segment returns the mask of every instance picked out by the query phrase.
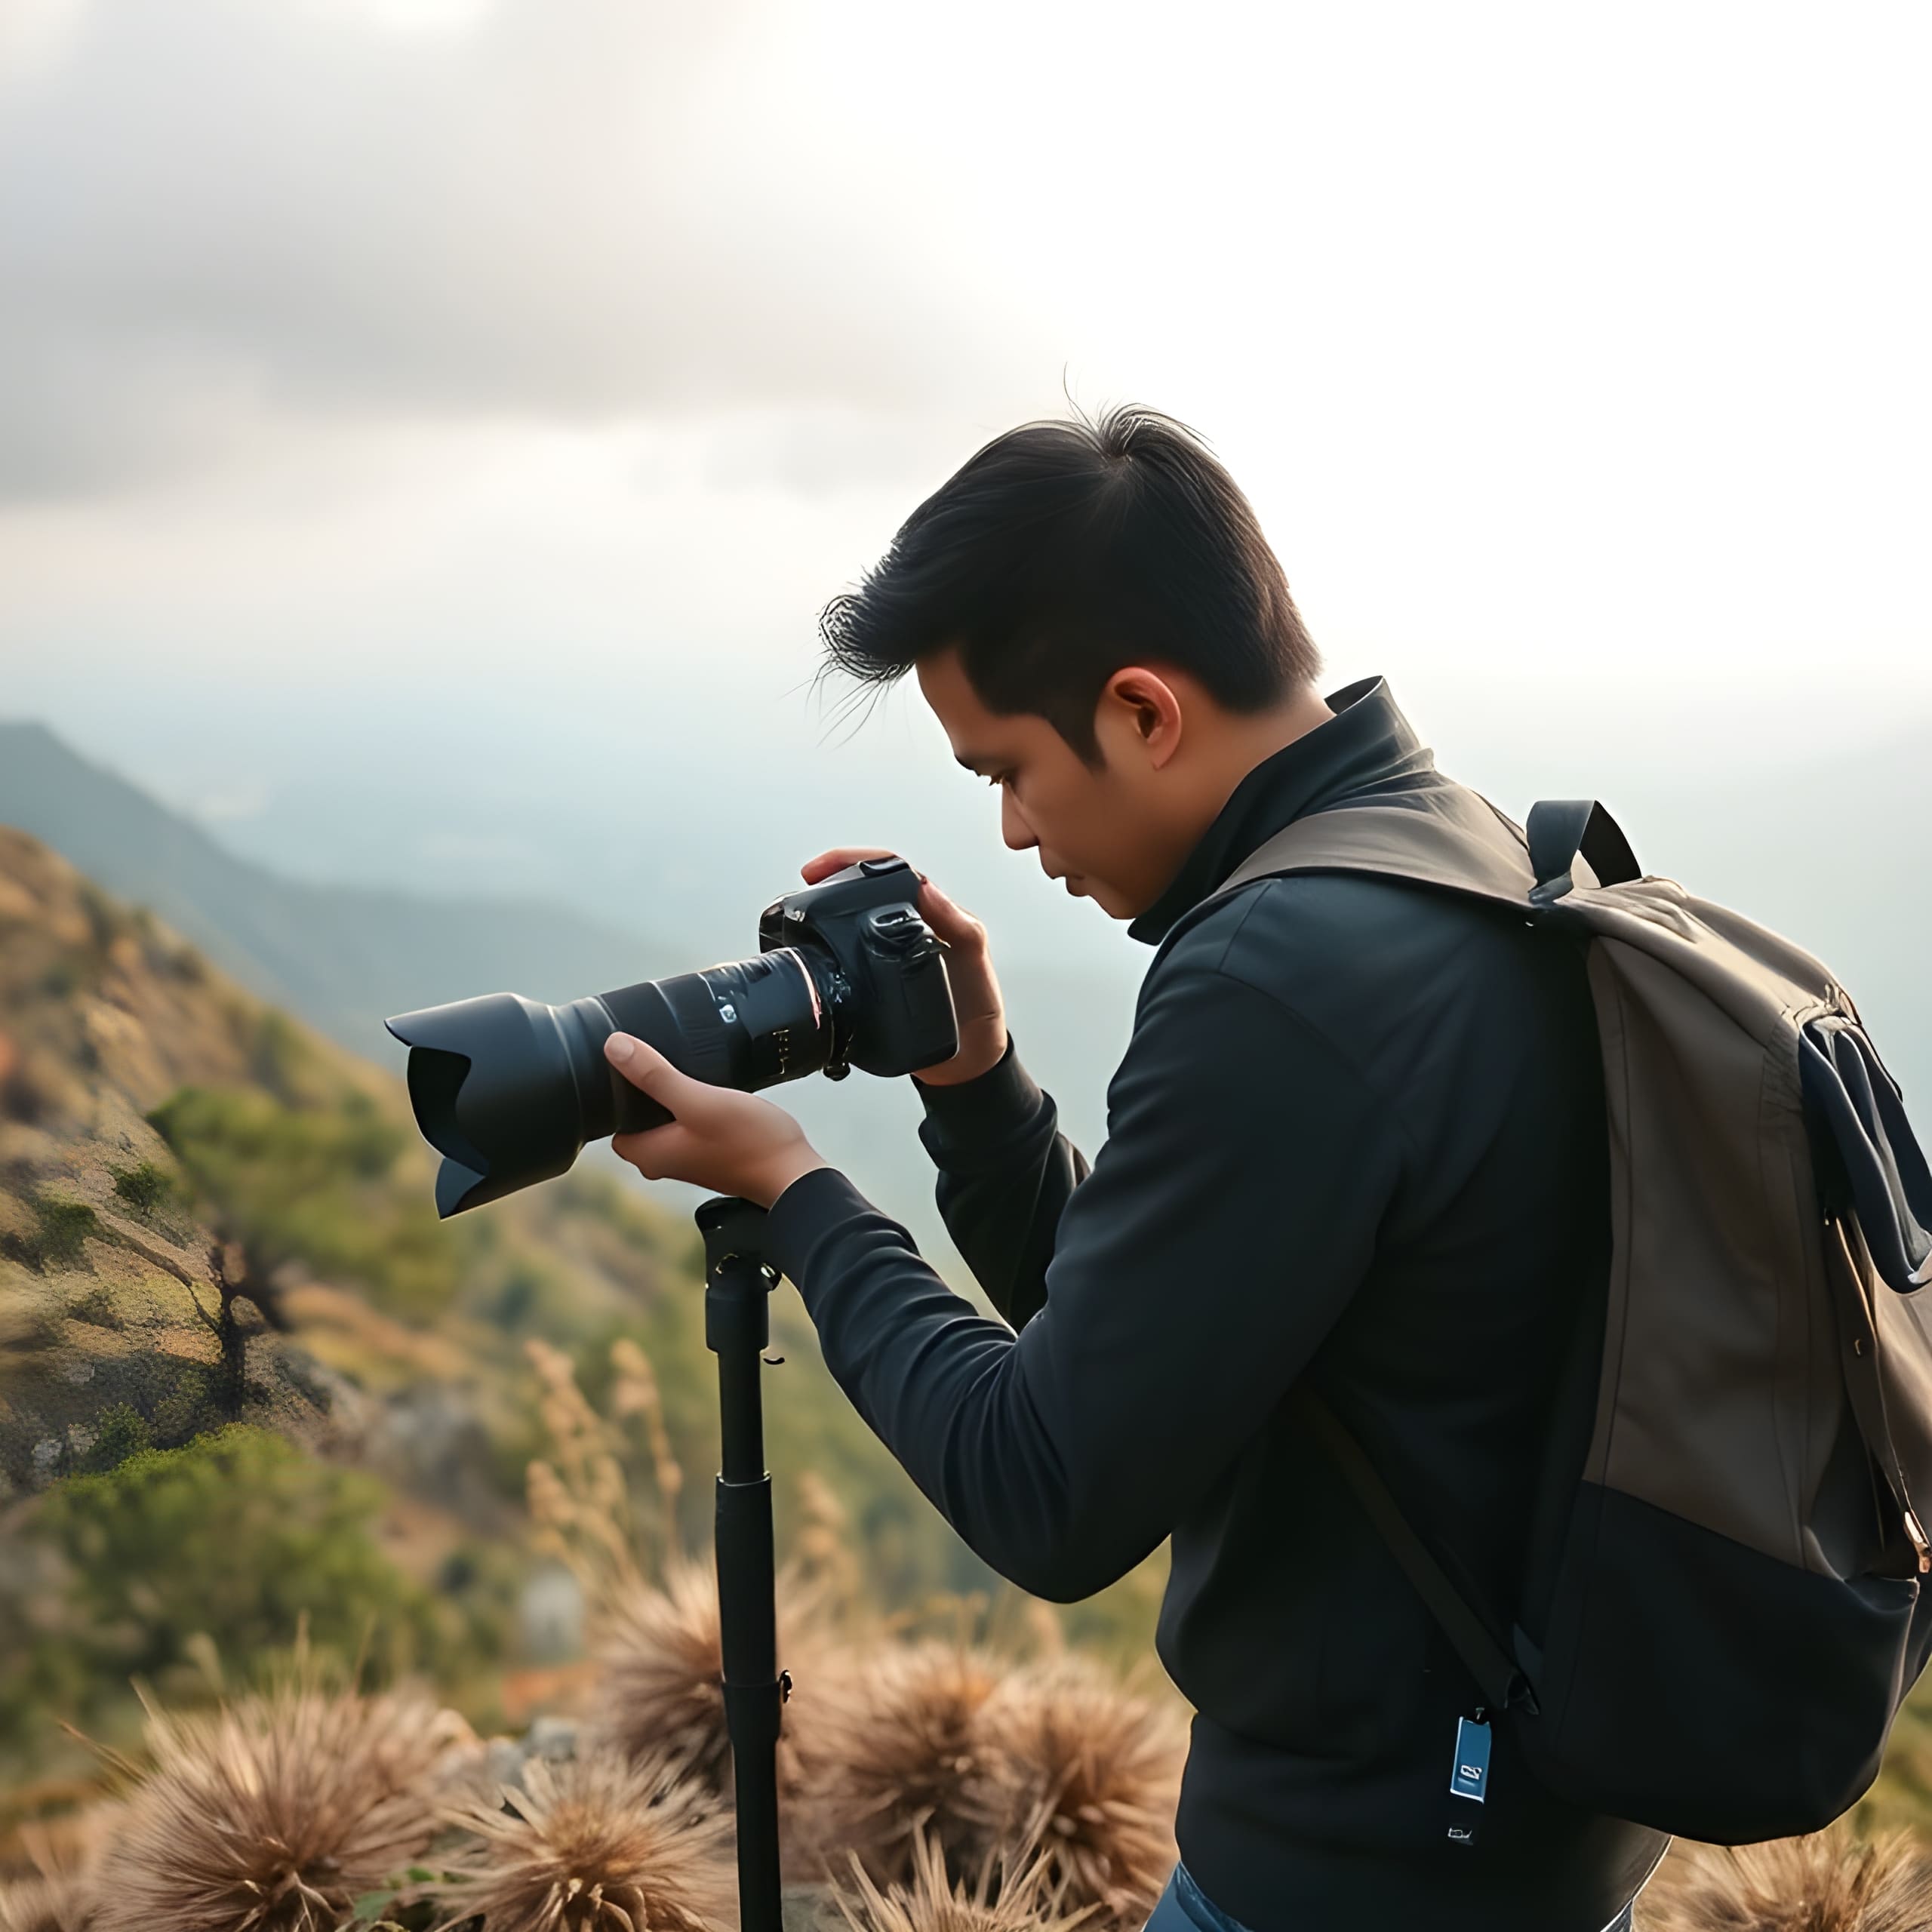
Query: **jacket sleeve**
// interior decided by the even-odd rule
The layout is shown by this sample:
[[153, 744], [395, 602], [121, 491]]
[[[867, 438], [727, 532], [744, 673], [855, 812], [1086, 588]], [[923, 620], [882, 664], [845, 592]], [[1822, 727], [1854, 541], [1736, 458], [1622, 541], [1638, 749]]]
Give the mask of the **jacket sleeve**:
[[952, 1293], [921, 1257], [906, 1229], [875, 1208], [838, 1169], [815, 1169], [788, 1186], [769, 1211], [766, 1256], [799, 1287], [832, 1371], [861, 1415], [967, 1543], [998, 1572], [1037, 1595], [1072, 1601], [1106, 1586], [1147, 1555], [1265, 1420], [1342, 1310], [1367, 1267], [1400, 1167], [1397, 1121], [1337, 1048], [1273, 995], [1208, 965], [1179, 966], [1144, 989], [1133, 1039], [1108, 1091], [1109, 1135], [1087, 1177], [1069, 1192], [1044, 1276], [1044, 1304], [1017, 1334]]
[[997, 1310], [1016, 1328], [1023, 1327], [1044, 1302], [1044, 1275], [1062, 1213], [1072, 1192], [1090, 1172], [1088, 1161], [1058, 1130], [1056, 1105], [1020, 1064], [1010, 1031], [1003, 1056], [995, 1066], [973, 1080], [950, 1086], [932, 1086], [912, 1077], [924, 1109], [919, 1137], [937, 1167], [935, 1201], [952, 1239]]

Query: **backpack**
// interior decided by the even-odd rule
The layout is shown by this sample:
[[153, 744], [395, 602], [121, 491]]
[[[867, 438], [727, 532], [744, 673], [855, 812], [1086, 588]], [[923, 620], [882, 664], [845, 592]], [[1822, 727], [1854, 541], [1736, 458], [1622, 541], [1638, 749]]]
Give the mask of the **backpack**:
[[1777, 935], [1640, 869], [1621, 830], [1593, 801], [1539, 803], [1522, 829], [1472, 790], [1449, 783], [1303, 816], [1268, 839], [1218, 889], [1297, 872], [1371, 873], [1483, 901], [1583, 949], [1602, 1047], [1611, 1164], [1611, 1251], [1607, 1294], [1587, 1306], [1552, 1399], [1519, 1601], [1506, 1618], [1479, 1600], [1455, 1553], [1415, 1526], [1346, 1429], [1303, 1377], [1290, 1401], [1336, 1463], [1481, 1690], [1483, 1704], [1458, 1733], [1451, 1789], [1481, 1798], [1492, 1719], [1509, 1727], [1534, 1775], [1557, 1793], [1594, 1810], [1712, 1844], [1746, 1843], [1822, 1829], [1872, 1783], [1894, 1713], [1932, 1647], [1931, 1549], [1914, 1497], [1932, 1503], [1932, 1338], [1922, 1290], [1932, 1278], [1932, 1177], [1850, 997], [1826, 966]]

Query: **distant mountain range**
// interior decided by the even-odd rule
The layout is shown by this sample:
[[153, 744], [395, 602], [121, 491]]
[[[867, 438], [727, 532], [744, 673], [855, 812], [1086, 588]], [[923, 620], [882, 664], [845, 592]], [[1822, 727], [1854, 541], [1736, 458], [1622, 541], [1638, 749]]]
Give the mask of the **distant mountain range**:
[[198, 827], [109, 771], [88, 761], [38, 722], [0, 722], [0, 820], [40, 838], [111, 893], [150, 909], [259, 997], [289, 1008], [346, 1048], [386, 1062], [393, 1056], [381, 1023], [386, 1015], [483, 992], [512, 989], [558, 1001], [685, 968], [650, 944], [560, 905], [529, 900], [441, 899], [391, 891], [294, 882], [229, 852]]
[[[341, 1043], [392, 1068], [400, 1054], [380, 1026], [384, 1014], [504, 988], [557, 1001], [640, 979], [689, 971], [723, 955], [669, 931], [641, 939], [608, 927], [568, 905], [519, 898], [451, 897], [292, 881], [228, 851], [195, 824], [72, 749], [39, 724], [0, 722], [0, 820], [38, 837], [111, 891], [151, 909], [259, 995], [290, 1008]], [[1829, 961], [1852, 991], [1925, 1137], [1932, 1138], [1932, 917], [1921, 844], [1932, 822], [1932, 767], [1914, 741], [1893, 741], [1855, 755], [1753, 771], [1743, 747], [1715, 752], [1704, 773], [1735, 767], [1727, 782], [1704, 774], [1678, 783], [1627, 768], [1611, 800], [1644, 864], [1782, 931]], [[1049, 964], [1002, 953], [1001, 974], [1021, 1057], [1061, 1103], [1063, 1122], [1091, 1161], [1099, 1149], [1104, 1093], [1131, 1030], [1138, 958], [1075, 956]], [[922, 1250], [950, 1279], [964, 1276], [933, 1206], [933, 1169], [915, 1133], [920, 1110], [909, 1082], [804, 1079], [772, 1096], [801, 1120], [820, 1150], [912, 1229]], [[1524, 773], [1506, 774], [1494, 797], [1520, 814]]]
[[[598, 924], [564, 905], [521, 898], [454, 898], [291, 880], [228, 851], [198, 826], [111, 771], [88, 761], [39, 723], [0, 721], [0, 821], [41, 841], [112, 895], [151, 911], [261, 999], [287, 1009], [337, 1042], [391, 1070], [400, 1070], [403, 1051], [383, 1029], [386, 1015], [503, 989], [553, 1002], [708, 965], [717, 957], [692, 945], [645, 940]], [[802, 1121], [817, 1147], [907, 1226], [935, 1268], [964, 1287], [970, 1278], [946, 1236], [934, 1202], [934, 1168], [915, 1131], [921, 1111], [908, 1080], [792, 1082], [772, 1096]], [[1057, 1049], [1095, 1067], [1102, 1088], [1124, 1042], [1131, 1001], [1109, 1017], [1097, 1013], [1078, 980], [1041, 974], [1038, 990]], [[654, 1190], [672, 1209], [702, 1193], [666, 1182]], [[591, 1150], [584, 1162], [615, 1167], [614, 1156]]]

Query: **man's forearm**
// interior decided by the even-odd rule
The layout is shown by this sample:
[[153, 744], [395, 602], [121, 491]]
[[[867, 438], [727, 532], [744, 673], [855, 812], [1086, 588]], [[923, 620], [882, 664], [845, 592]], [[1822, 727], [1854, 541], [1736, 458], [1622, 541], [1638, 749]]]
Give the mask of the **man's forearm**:
[[1056, 1601], [1077, 1601], [1116, 1580], [1155, 1547], [1164, 1526], [1150, 1530], [1128, 1512], [1118, 1521], [1067, 1463], [1028, 1386], [1018, 1338], [952, 1292], [920, 1256], [905, 1227], [870, 1203], [841, 1171], [826, 1168], [804, 1175], [773, 1204], [765, 1254], [796, 1285], [817, 1330], [826, 1365], [855, 1408], [970, 1547], [999, 1574], [1031, 1593]]
[[935, 1199], [951, 1238], [995, 1308], [1016, 1328], [1024, 1325], [1044, 1302], [1044, 1276], [1066, 1199], [1089, 1171], [1086, 1159], [1058, 1130], [1057, 1106], [1023, 1067], [1010, 1034], [1001, 1061], [972, 1081], [939, 1087], [913, 1077], [925, 1111], [918, 1131], [938, 1170]]

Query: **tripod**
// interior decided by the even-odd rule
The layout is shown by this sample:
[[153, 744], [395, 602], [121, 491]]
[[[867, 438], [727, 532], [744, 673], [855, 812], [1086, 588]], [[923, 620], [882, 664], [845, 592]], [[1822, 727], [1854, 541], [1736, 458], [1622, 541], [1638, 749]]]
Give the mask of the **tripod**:
[[722, 1460], [716, 1488], [715, 1539], [724, 1700], [733, 1761], [741, 1932], [782, 1932], [776, 1749], [791, 1679], [777, 1669], [771, 1478], [764, 1466], [759, 1368], [769, 1334], [769, 1293], [779, 1276], [761, 1257], [766, 1211], [738, 1196], [711, 1196], [694, 1211], [706, 1247], [706, 1344], [718, 1358]]

